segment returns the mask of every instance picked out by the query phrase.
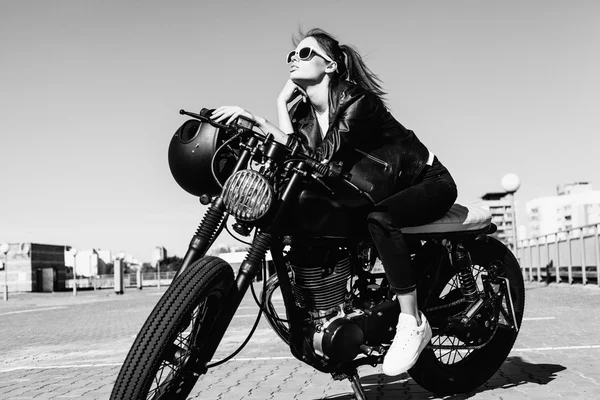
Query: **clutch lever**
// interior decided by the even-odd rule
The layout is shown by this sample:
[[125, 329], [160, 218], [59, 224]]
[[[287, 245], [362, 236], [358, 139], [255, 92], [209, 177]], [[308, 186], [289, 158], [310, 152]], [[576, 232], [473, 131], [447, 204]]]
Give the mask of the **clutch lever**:
[[311, 177], [327, 190], [330, 194], [331, 195], [335, 195], [334, 191], [315, 173], [313, 173], [312, 172]]

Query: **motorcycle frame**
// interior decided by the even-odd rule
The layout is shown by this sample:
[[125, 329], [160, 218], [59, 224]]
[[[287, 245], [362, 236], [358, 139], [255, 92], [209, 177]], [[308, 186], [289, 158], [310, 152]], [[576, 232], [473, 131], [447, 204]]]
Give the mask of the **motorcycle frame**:
[[[289, 345], [293, 356], [322, 372], [331, 373], [337, 380], [354, 376], [357, 367], [363, 365], [376, 365], [381, 362], [381, 355], [369, 355], [347, 362], [337, 362], [329, 363], [315, 353], [303, 330], [303, 320], [296, 305], [283, 253], [283, 245], [280, 235], [281, 223], [300, 193], [302, 182], [307, 174], [308, 167], [303, 161], [298, 161], [291, 170], [291, 176], [283, 191], [276, 211], [268, 217], [268, 223], [262, 223], [264, 227], [254, 238], [246, 257], [240, 266], [234, 284], [231, 288], [222, 312], [214, 323], [210, 336], [201, 346], [207, 359], [196, 363], [192, 370], [201, 375], [207, 371], [207, 364], [214, 354], [246, 292], [261, 269], [267, 250], [271, 251], [284, 302], [289, 325], [290, 337]], [[186, 269], [206, 254], [225, 221], [226, 210], [222, 192], [214, 199], [191, 240], [181, 266], [176, 275], [176, 279]], [[241, 152], [232, 174], [246, 168], [256, 154], [269, 158], [277, 158], [290, 149], [273, 141], [272, 137], [267, 136], [260, 145], [255, 132], [241, 147]], [[472, 240], [486, 236], [487, 228], [479, 232], [470, 232], [465, 235], [460, 235], [460, 239]], [[446, 238], [454, 235], [416, 236], [423, 239]], [[298, 149], [293, 149], [291, 155]]]
[[[292, 169], [290, 178], [283, 191], [276, 211], [270, 218], [264, 229], [255, 236], [246, 257], [240, 266], [238, 273], [227, 297], [227, 301], [222, 312], [214, 323], [210, 336], [202, 345], [203, 353], [209, 361], [215, 352], [246, 292], [261, 269], [267, 250], [271, 249], [275, 259], [276, 272], [282, 279], [282, 292], [287, 313], [290, 323], [290, 330], [294, 332], [291, 347], [293, 355], [302, 361], [308, 361], [302, 350], [302, 320], [298, 318], [294, 299], [284, 262], [279, 257], [283, 257], [275, 239], [281, 223], [287, 213], [291, 204], [298, 196], [307, 168], [304, 162], [298, 161]], [[214, 241], [214, 237], [223, 222], [226, 211], [222, 192], [213, 201], [203, 218], [195, 234], [192, 238], [181, 265], [176, 274], [175, 280], [189, 267], [204, 256]], [[258, 139], [254, 135], [241, 145], [242, 150], [232, 173], [245, 169], [257, 152]], [[267, 136], [262, 145], [263, 149], [262, 156], [267, 155], [271, 158], [275, 158], [288, 151], [287, 147], [274, 142], [271, 136]], [[199, 363], [194, 368], [195, 372], [201, 374], [207, 371], [207, 361], [203, 364]]]

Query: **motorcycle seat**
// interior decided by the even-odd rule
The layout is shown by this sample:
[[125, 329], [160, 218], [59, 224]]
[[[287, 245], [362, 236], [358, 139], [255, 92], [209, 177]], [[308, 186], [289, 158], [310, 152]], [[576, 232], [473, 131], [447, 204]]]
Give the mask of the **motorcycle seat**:
[[451, 208], [442, 218], [425, 225], [401, 228], [401, 232], [405, 234], [419, 234], [442, 233], [453, 233], [475, 231], [481, 230], [487, 227], [491, 224], [491, 215], [489, 211], [479, 207], [473, 206], [465, 206], [456, 203]]

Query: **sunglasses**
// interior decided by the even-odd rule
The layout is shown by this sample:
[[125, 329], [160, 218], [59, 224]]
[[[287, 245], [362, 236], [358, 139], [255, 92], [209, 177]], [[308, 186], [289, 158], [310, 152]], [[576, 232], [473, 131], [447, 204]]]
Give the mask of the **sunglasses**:
[[316, 55], [331, 63], [333, 60], [327, 56], [322, 54], [318, 52], [314, 49], [310, 47], [303, 47], [297, 51], [295, 50], [290, 51], [287, 56], [286, 61], [288, 64], [292, 63], [294, 56], [297, 56], [299, 60], [304, 61], [310, 60], [314, 56]]

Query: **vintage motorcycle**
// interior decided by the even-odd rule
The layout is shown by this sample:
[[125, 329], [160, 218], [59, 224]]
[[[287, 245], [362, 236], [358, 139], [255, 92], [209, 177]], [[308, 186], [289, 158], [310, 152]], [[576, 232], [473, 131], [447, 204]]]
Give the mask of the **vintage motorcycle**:
[[[380, 364], [393, 338], [400, 309], [383, 272], [377, 270], [378, 256], [366, 227], [366, 216], [375, 201], [370, 194], [374, 185], [336, 162], [321, 163], [302, 154], [297, 144], [283, 145], [255, 130], [251, 122], [241, 117], [229, 126], [210, 120], [210, 109], [196, 113], [179, 111], [190, 118], [174, 133], [169, 148], [169, 165], [177, 184], [209, 206], [190, 244], [176, 277], [152, 311], [130, 349], [114, 385], [111, 399], [185, 399], [203, 373], [235, 356], [249, 340], [262, 314], [297, 359], [337, 379], [349, 379], [357, 400], [366, 398], [357, 373], [357, 366]], [[509, 249], [491, 235], [496, 229], [488, 212], [455, 204], [445, 217], [428, 225], [403, 229], [419, 274], [417, 290], [419, 306], [430, 322], [434, 336], [409, 373], [417, 383], [438, 396], [472, 391], [485, 382], [502, 366], [516, 339], [524, 312], [524, 284], [519, 264]], [[212, 359], [249, 286], [260, 309], [252, 331], [237, 351], [219, 362]], [[231, 266], [219, 258], [205, 254], [229, 221], [236, 234], [253, 239], [236, 276]], [[256, 296], [252, 282], [260, 274], [265, 277], [267, 250], [271, 255], [276, 273], [264, 280], [262, 294]], [[281, 292], [285, 307], [285, 319], [279, 315], [271, 299], [276, 290]], [[364, 154], [376, 161], [376, 156]]]

